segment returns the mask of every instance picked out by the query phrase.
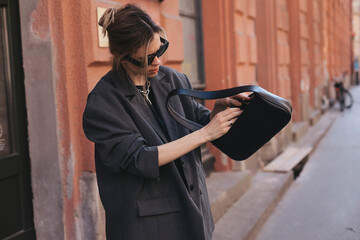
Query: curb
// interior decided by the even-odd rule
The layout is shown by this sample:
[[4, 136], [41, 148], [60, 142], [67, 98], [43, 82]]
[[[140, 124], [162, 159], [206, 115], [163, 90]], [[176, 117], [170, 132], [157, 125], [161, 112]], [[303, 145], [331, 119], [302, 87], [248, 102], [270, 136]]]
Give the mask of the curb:
[[217, 222], [213, 236], [213, 240], [233, 240], [238, 239], [245, 240], [254, 239], [254, 238], [265, 222], [268, 217], [272, 212], [281, 198], [293, 181], [293, 173], [272, 173], [260, 172], [255, 176], [253, 184], [250, 190], [232, 206], [230, 210]]

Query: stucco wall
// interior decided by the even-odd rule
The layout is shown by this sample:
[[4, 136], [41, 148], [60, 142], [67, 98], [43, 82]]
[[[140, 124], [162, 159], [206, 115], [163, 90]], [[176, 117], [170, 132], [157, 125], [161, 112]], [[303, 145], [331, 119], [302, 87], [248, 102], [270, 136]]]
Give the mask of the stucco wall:
[[[96, 7], [111, 7], [131, 2], [135, 2], [148, 11], [155, 21], [165, 28], [171, 46], [162, 59], [164, 64], [180, 71], [184, 55], [182, 22], [179, 16], [178, 0], [141, 0], [137, 1], [115, 0], [28, 0], [20, 2], [21, 27], [28, 122], [35, 227], [38, 239], [104, 239], [104, 214], [99, 201], [95, 177], [95, 170], [93, 158], [93, 146], [85, 137], [82, 131], [81, 120], [87, 94], [101, 77], [110, 69], [108, 49], [98, 47]], [[229, 0], [202, 0], [202, 21], [206, 90], [222, 89], [244, 84], [257, 84], [291, 101], [294, 109], [293, 121], [258, 153], [245, 162], [235, 163], [208, 144], [217, 159], [215, 165], [216, 170], [227, 171], [249, 169], [256, 173], [263, 162], [269, 161], [285, 148], [292, 139], [292, 125], [301, 122], [308, 122], [310, 112], [319, 108], [319, 99], [322, 94], [321, 89], [329, 85], [328, 79], [350, 69], [351, 36], [350, 0], [343, 1], [339, 0]], [[209, 101], [205, 103], [211, 110], [213, 102]]]
[[25, 77], [26, 102], [28, 121], [29, 145], [31, 164], [31, 175], [33, 198], [34, 220], [36, 232], [38, 239], [64, 239], [63, 202], [61, 173], [62, 165], [60, 161], [58, 143], [58, 130], [56, 115], [56, 106], [55, 89], [56, 83], [53, 63], [54, 59], [53, 48], [51, 40], [47, 8], [49, 4], [35, 0], [28, 0], [26, 1], [20, 1], [20, 12], [22, 43], [24, 71]]

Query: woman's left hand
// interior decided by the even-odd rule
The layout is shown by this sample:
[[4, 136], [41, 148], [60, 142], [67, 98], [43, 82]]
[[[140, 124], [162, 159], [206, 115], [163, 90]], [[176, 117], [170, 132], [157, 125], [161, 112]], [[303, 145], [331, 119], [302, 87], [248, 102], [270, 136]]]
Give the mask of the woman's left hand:
[[250, 98], [246, 93], [242, 93], [229, 97], [216, 100], [215, 104], [210, 116], [211, 118], [212, 119], [217, 113], [222, 111], [229, 107], [239, 107], [239, 109], [242, 105], [243, 104], [242, 101], [247, 101], [251, 100], [251, 96]]

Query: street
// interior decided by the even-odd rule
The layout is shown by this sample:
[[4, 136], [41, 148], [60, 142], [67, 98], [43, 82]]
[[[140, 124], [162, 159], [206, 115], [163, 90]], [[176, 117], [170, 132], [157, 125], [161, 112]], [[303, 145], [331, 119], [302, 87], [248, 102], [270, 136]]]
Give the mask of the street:
[[257, 240], [356, 240], [360, 240], [360, 87], [356, 86], [351, 89], [354, 100], [354, 104], [351, 109], [345, 109], [344, 112], [340, 112], [338, 104], [328, 111], [334, 111], [338, 115], [334, 123], [309, 158], [299, 177], [295, 180], [264, 225], [256, 237]]

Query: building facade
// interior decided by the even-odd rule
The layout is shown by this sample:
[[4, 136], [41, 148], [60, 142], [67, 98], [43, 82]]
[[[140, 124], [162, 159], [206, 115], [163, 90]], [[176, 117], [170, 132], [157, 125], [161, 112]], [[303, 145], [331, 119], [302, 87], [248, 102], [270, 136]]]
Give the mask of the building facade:
[[[0, 0], [0, 189], [7, 194], [0, 201], [0, 221], [6, 228], [0, 230], [0, 238], [21, 236], [40, 239], [104, 239], [104, 214], [98, 197], [95, 168], [93, 159], [94, 147], [85, 137], [82, 128], [82, 117], [87, 95], [99, 80], [110, 68], [110, 56], [105, 40], [99, 34], [98, 19], [105, 8], [118, 6], [131, 2], [137, 4], [147, 11], [165, 30], [171, 46], [162, 58], [163, 64], [186, 73], [196, 89], [214, 90], [249, 84], [256, 84], [290, 101], [293, 107], [293, 115], [291, 123], [259, 151], [246, 161], [234, 162], [209, 144], [203, 147], [204, 159], [216, 171], [235, 171], [250, 170], [254, 173], [280, 153], [293, 141], [298, 139], [321, 113], [321, 99], [323, 95], [331, 96], [332, 78], [343, 73], [348, 84], [352, 70], [353, 57], [352, 48], [352, 1], [346, 0], [126, 0]], [[215, 102], [206, 100], [205, 105], [211, 109]]]

